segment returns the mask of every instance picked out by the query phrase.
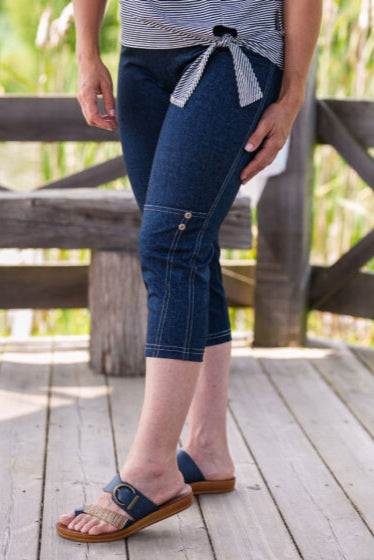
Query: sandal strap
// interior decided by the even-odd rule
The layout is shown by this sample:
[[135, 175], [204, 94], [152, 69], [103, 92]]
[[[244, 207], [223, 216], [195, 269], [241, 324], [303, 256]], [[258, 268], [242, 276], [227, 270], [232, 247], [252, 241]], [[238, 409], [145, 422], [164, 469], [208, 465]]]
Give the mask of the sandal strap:
[[205, 479], [204, 475], [188, 453], [181, 449], [179, 449], [177, 453], [177, 461], [179, 470], [183, 473], [184, 479], [186, 483], [191, 483], [198, 482], [206, 480]]
[[131, 520], [124, 516], [118, 513], [103, 507], [97, 505], [89, 504], [84, 509], [84, 513], [97, 517], [105, 521], [119, 529], [123, 529], [126, 525]]
[[119, 473], [114, 477], [102, 490], [112, 493], [112, 500], [120, 507], [135, 519], [138, 520], [149, 514], [155, 512], [160, 507], [129, 483], [121, 480]]

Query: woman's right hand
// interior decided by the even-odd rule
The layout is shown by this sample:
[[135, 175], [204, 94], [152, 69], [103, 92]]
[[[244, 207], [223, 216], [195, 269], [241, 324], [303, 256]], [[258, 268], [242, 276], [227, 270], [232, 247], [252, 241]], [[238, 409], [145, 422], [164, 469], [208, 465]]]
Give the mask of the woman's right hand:
[[[113, 94], [113, 86], [111, 76], [108, 70], [99, 57], [87, 60], [84, 59], [79, 62], [78, 75], [78, 93], [77, 97], [81, 107], [83, 114], [88, 125], [110, 130], [114, 130], [117, 126], [115, 106], [115, 100]], [[102, 94], [106, 114], [102, 115], [98, 111], [97, 96]]]

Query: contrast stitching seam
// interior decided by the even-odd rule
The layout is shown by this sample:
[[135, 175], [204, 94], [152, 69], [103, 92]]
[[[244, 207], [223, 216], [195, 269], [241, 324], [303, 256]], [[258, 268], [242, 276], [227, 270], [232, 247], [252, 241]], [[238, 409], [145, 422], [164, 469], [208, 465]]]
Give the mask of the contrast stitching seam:
[[165, 206], [146, 203], [145, 205], [144, 203], [144, 208], [159, 209], [165, 209], [169, 210], [176, 211], [176, 213], [191, 211], [192, 214], [204, 217], [208, 216], [206, 212], [201, 212], [184, 209], [180, 208], [170, 207]]
[[[184, 350], [186, 348], [184, 347], [176, 346], [160, 344], [150, 343], [146, 343], [147, 346], [158, 346], [156, 347], [162, 346], [166, 348], [179, 348]], [[205, 349], [203, 348], [193, 348], [192, 346], [191, 350], [193, 350], [200, 351]]]
[[229, 332], [223, 334], [219, 335], [218, 335], [214, 337], [207, 338], [206, 342], [209, 342], [216, 339], [224, 337], [231, 336], [231, 333]]
[[[165, 316], [164, 309], [167, 309], [167, 303], [166, 303], [170, 296], [170, 291], [168, 283], [169, 264], [172, 260], [172, 257], [175, 251], [175, 248], [177, 244], [178, 239], [181, 233], [181, 230], [177, 229], [174, 235], [174, 237], [170, 247], [167, 259], [167, 262], [165, 274], [165, 278], [166, 288], [163, 300], [158, 327], [156, 335], [156, 343], [159, 343], [160, 338], [163, 330], [164, 314]], [[161, 324], [162, 326], [161, 334], [160, 332]]]
[[[156, 337], [156, 343], [160, 344], [160, 341], [162, 337], [169, 303], [171, 292], [170, 284], [172, 279], [173, 257], [176, 250], [177, 244], [181, 235], [182, 235], [181, 230], [177, 229], [177, 233], [179, 233], [178, 238], [175, 243], [173, 250], [169, 252], [171, 257], [170, 260], [170, 268], [169, 266], [169, 261], [167, 265], [168, 269], [166, 274], [167, 294], [167, 298], [161, 312], [162, 318], [162, 322], [160, 318], [159, 327], [161, 329], [160, 333], [158, 328], [158, 333]], [[168, 273], [170, 269], [169, 278]], [[184, 223], [183, 219], [181, 223]], [[176, 238], [176, 236], [173, 237]], [[161, 327], [162, 324], [162, 328]]]
[[[144, 210], [149, 210], [161, 212], [166, 213], [175, 214], [179, 215], [184, 212], [183, 210], [180, 212], [173, 212], [171, 211], [154, 208], [144, 208]], [[196, 218], [205, 219], [201, 216], [196, 216]]]
[[[196, 273], [197, 265], [193, 266], [192, 264], [189, 279], [189, 302], [187, 318], [187, 323], [185, 343], [186, 352], [190, 343], [192, 334], [192, 330], [194, 302], [194, 289], [193, 280]], [[205, 220], [203, 224], [201, 229], [198, 234], [193, 255], [191, 256], [191, 262], [197, 254], [200, 249], [201, 243], [202, 243]], [[192, 291], [192, 297], [190, 295]]]
[[216, 333], [210, 334], [208, 334], [206, 338], [209, 338], [217, 336], [221, 336], [226, 333], [231, 332], [231, 328], [229, 328], [223, 331], [220, 331]]
[[[158, 354], [160, 350], [163, 350], [169, 352], [178, 352], [183, 354], [183, 356], [184, 356], [186, 352], [183, 348], [183, 350], [177, 349], [172, 349], [164, 348], [161, 344], [157, 349], [153, 348], [148, 348], [149, 351], [153, 351], [155, 352], [155, 356], [153, 357], [158, 357]], [[195, 354], [202, 355], [204, 352], [204, 350], [199, 351], [195, 351], [189, 350], [188, 353], [191, 354]]]

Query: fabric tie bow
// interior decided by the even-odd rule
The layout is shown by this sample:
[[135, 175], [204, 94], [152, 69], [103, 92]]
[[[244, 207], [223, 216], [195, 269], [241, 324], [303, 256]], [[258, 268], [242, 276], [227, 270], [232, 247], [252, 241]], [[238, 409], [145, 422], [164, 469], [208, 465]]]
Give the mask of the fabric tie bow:
[[245, 54], [242, 50], [233, 36], [228, 33], [226, 33], [211, 44], [187, 69], [182, 75], [171, 96], [170, 101], [179, 107], [183, 107], [191, 96], [199, 82], [208, 61], [211, 55], [217, 47], [228, 47], [232, 56], [234, 66], [240, 106], [244, 107], [262, 98], [263, 93], [252, 66]]

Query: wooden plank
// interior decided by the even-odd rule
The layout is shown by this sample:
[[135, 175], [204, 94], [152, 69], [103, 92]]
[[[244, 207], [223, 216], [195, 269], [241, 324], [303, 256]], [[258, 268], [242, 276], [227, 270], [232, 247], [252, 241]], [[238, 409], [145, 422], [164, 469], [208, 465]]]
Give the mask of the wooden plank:
[[324, 135], [321, 129], [325, 129], [325, 124], [323, 114], [320, 110], [319, 101], [323, 102], [324, 105], [328, 106], [344, 125], [355, 137], [360, 144], [366, 148], [374, 146], [374, 102], [370, 100], [366, 100], [322, 98], [317, 101], [317, 143], [325, 143]]
[[374, 374], [374, 347], [364, 347], [357, 344], [351, 343], [347, 345], [350, 349], [363, 364]]
[[[309, 337], [309, 345], [316, 348], [318, 353], [314, 358], [312, 350], [309, 360], [349, 409], [359, 420], [374, 438], [374, 380], [373, 371], [365, 363], [365, 348], [361, 347], [352, 352], [350, 348], [341, 341], [316, 337]], [[374, 350], [370, 349], [371, 353], [367, 352], [366, 357], [370, 356], [374, 364]], [[356, 358], [356, 351], [360, 359]]]
[[[235, 465], [236, 486], [233, 493], [213, 496], [203, 495], [197, 498], [215, 551], [216, 560], [244, 560], [281, 560], [288, 560], [301, 558], [283, 521], [279, 512], [251, 454], [229, 410], [227, 416], [227, 429], [230, 452]], [[187, 425], [185, 425], [182, 434], [182, 443], [187, 437]], [[232, 366], [235, 367], [235, 359]]]
[[[324, 381], [310, 362], [303, 358], [304, 349], [276, 349], [270, 353], [254, 352], [279, 392], [315, 448], [325, 462], [372, 532], [374, 532], [374, 513], [372, 505], [374, 500], [374, 441], [350, 410], [361, 417], [363, 413], [359, 411], [360, 403], [369, 413], [371, 423], [374, 417], [371, 411], [373, 400], [374, 386], [371, 374], [365, 376], [365, 372], [358, 372], [356, 391], [361, 394], [359, 398], [354, 394], [347, 378], [347, 372], [342, 371], [342, 362], [336, 354], [326, 357], [330, 368], [324, 374], [326, 363], [322, 352], [317, 349], [318, 357], [311, 361], [318, 364], [318, 369], [329, 384]], [[362, 395], [367, 387], [370, 395]], [[371, 555], [374, 556], [374, 538]], [[360, 364], [354, 359], [358, 369]]]
[[315, 141], [315, 80], [317, 59], [315, 55], [310, 71], [304, 105], [297, 117], [291, 135], [290, 151], [285, 173], [269, 178], [257, 208], [258, 224], [257, 265], [256, 272], [254, 346], [285, 346], [304, 343], [306, 330], [306, 304], [308, 292], [308, 280], [310, 272], [309, 253], [312, 222], [313, 180], [313, 152]]
[[[83, 116], [77, 98], [71, 95], [57, 95], [24, 96], [8, 94], [0, 97], [0, 141], [41, 141], [45, 142], [68, 141], [92, 141], [96, 142], [109, 141], [119, 141], [119, 130], [109, 131], [89, 126]], [[99, 110], [103, 112], [102, 98], [99, 98]]]
[[[88, 282], [89, 266], [67, 263], [54, 264], [32, 265], [0, 266], [0, 309], [31, 308], [37, 309], [58, 308], [83, 308], [88, 306]], [[238, 262], [230, 265], [228, 260], [224, 261], [222, 270], [224, 287], [228, 304], [236, 307], [253, 305], [254, 265], [248, 265], [245, 260], [241, 266]], [[112, 255], [121, 256], [113, 251]]]
[[[0, 141], [69, 141], [92, 141], [97, 142], [119, 140], [118, 131], [111, 132], [87, 125], [82, 115], [78, 101], [74, 95], [64, 94], [59, 95], [21, 96], [17, 94], [7, 94], [0, 97], [0, 121], [2, 125], [0, 132]], [[344, 122], [348, 129], [354, 132], [359, 142], [367, 147], [374, 146], [374, 130], [372, 124], [374, 120], [374, 102], [369, 100], [343, 99], [345, 100], [321, 98]], [[317, 142], [323, 143], [322, 135], [318, 133]], [[318, 122], [319, 127], [321, 118], [317, 110]], [[102, 109], [102, 100], [98, 99], [101, 111]]]
[[47, 457], [41, 551], [40, 560], [59, 560], [72, 557], [74, 560], [113, 559], [119, 556], [126, 558], [126, 547], [124, 542], [86, 544], [74, 543], [59, 536], [56, 531], [55, 524], [61, 514], [89, 503], [99, 495], [103, 486], [116, 474], [116, 464], [108, 405], [108, 390], [105, 377], [92, 373], [88, 365], [88, 336], [81, 337], [55, 337], [55, 347], [53, 363]]
[[49, 375], [51, 355], [51, 340], [44, 340], [42, 346], [30, 338], [17, 341], [10, 339], [4, 340], [2, 358], [0, 365], [0, 458], [0, 537], [2, 560], [22, 559], [27, 560], [37, 560], [40, 524], [40, 503], [42, 494], [46, 425], [46, 413], [48, 398]]
[[220, 259], [220, 262], [222, 270], [223, 284], [226, 296], [226, 299], [229, 306], [237, 307], [248, 306], [252, 307], [254, 300], [255, 278], [255, 261], [245, 259], [239, 260]]
[[[180, 557], [188, 558], [190, 560], [213, 560], [214, 556], [211, 549], [208, 536], [205, 530], [197, 501], [191, 507], [184, 511], [150, 527], [138, 534], [132, 536], [128, 541], [129, 557], [133, 560], [143, 560], [147, 558], [154, 560], [174, 560]], [[135, 434], [141, 411], [144, 394], [144, 378], [128, 378], [108, 377], [111, 390], [110, 396], [114, 430], [119, 466], [124, 463]]]
[[126, 175], [126, 169], [123, 156], [120, 156], [104, 162], [90, 167], [82, 171], [62, 178], [39, 187], [37, 190], [75, 188], [90, 188], [97, 187], [103, 184], [117, 179]]
[[41, 309], [56, 308], [86, 308], [88, 304], [87, 292], [88, 286], [88, 266], [62, 263], [53, 265], [0, 266], [0, 309], [25, 308]]
[[[370, 319], [374, 319], [374, 273], [370, 271], [357, 272], [336, 292], [330, 294], [328, 299], [317, 304], [309, 297], [308, 309], [315, 309]], [[256, 278], [256, 264], [250, 260], [237, 260], [221, 259], [224, 288], [228, 305], [236, 307], [254, 307], [254, 294]], [[313, 286], [314, 278], [324, 274], [328, 267], [313, 265], [311, 267], [310, 285]]]
[[251, 215], [250, 206], [250, 199], [244, 195], [238, 195], [235, 199], [228, 213], [222, 223], [218, 237], [219, 244], [221, 248], [230, 249], [252, 249], [252, 243]]
[[341, 289], [358, 271], [370, 259], [374, 256], [374, 228], [332, 265], [319, 274], [312, 277], [309, 295], [309, 305], [315, 308], [327, 301], [330, 297]]
[[[0, 309], [21, 308], [82, 308], [87, 307], [88, 273], [89, 267], [85, 265], [66, 263], [51, 265], [0, 266]], [[374, 319], [374, 272], [358, 272], [340, 290], [318, 306], [310, 305], [309, 308], [370, 319]], [[238, 307], [253, 307], [255, 279], [255, 265], [245, 260], [237, 262], [223, 259], [221, 261], [224, 287], [227, 301], [229, 306]], [[316, 266], [312, 267], [312, 275], [323, 273], [326, 267]]]
[[374, 160], [366, 151], [364, 146], [360, 144], [356, 138], [332, 110], [331, 106], [320, 100], [318, 104], [319, 116], [319, 132], [325, 143], [330, 144], [334, 147], [347, 162], [372, 189], [374, 189]]
[[[313, 301], [310, 294], [309, 301], [309, 308], [323, 311], [327, 311], [338, 314], [342, 314], [371, 319], [374, 319], [374, 272], [366, 271], [368, 272], [357, 272], [347, 280], [347, 282], [336, 292], [330, 293], [329, 298], [319, 302]], [[324, 274], [327, 267], [313, 265], [312, 269], [310, 286], [313, 286], [314, 278]]]
[[[258, 360], [252, 356], [258, 356], [259, 349], [241, 349], [231, 374], [230, 385], [230, 407], [264, 478], [294, 539], [303, 559], [308, 560], [342, 559], [359, 560], [370, 560], [374, 554], [374, 538], [328, 469], [263, 371]], [[318, 406], [318, 400], [314, 394], [308, 397], [312, 402], [315, 410]], [[283, 366], [283, 359], [275, 363], [279, 367]], [[267, 355], [268, 349], [263, 349], [263, 356]], [[285, 364], [281, 371], [286, 371]]]
[[[33, 247], [88, 248], [107, 250], [115, 250], [136, 251], [141, 221], [141, 213], [131, 190], [85, 189], [73, 189], [55, 190], [49, 189], [28, 193], [0, 192], [0, 248], [8, 247], [29, 248]], [[238, 195], [225, 219], [220, 230], [219, 241], [222, 248], [247, 249], [251, 247], [251, 222], [249, 198]]]
[[71, 248], [127, 248], [132, 251], [136, 246], [141, 220], [141, 215], [132, 192], [126, 190], [122, 191], [89, 189], [73, 189], [61, 191], [46, 190], [29, 193], [0, 193], [0, 247], [48, 247]]

